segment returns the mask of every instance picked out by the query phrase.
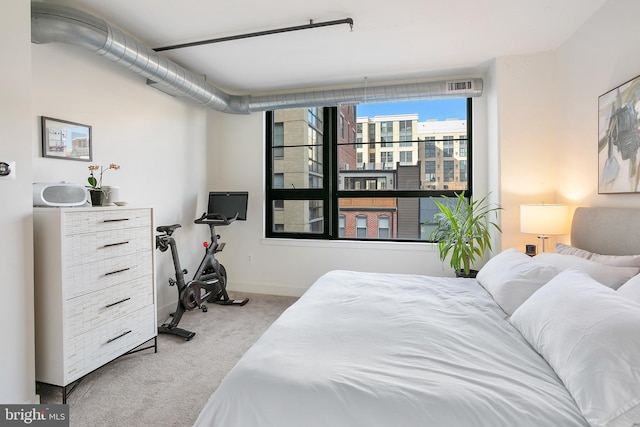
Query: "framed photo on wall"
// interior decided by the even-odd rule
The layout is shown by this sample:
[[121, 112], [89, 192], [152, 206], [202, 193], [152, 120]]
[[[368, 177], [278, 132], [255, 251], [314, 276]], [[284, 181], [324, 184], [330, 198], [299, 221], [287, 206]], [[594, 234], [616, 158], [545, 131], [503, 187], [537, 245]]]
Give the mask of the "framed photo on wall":
[[640, 155], [640, 116], [640, 75], [600, 96], [598, 100], [598, 194], [625, 193], [639, 193], [640, 173], [639, 167]]
[[49, 157], [72, 160], [87, 161], [92, 161], [92, 149], [91, 126], [59, 119], [41, 116], [42, 146], [42, 157]]

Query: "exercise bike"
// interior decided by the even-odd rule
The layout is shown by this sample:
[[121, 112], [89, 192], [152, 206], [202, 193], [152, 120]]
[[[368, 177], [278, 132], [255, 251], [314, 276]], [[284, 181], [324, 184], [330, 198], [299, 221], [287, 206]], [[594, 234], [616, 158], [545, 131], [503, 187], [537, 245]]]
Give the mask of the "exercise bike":
[[193, 223], [209, 225], [211, 237], [211, 242], [204, 242], [205, 254], [192, 280], [185, 282], [185, 276], [189, 272], [181, 267], [175, 240], [172, 236], [176, 229], [180, 228], [181, 224], [159, 226], [155, 229], [161, 234], [156, 236], [156, 248], [163, 252], [170, 248], [175, 271], [175, 279], [169, 278], [169, 286], [177, 286], [178, 294], [178, 301], [176, 311], [171, 314], [172, 320], [164, 323], [158, 327], [158, 332], [175, 335], [184, 338], [187, 342], [194, 337], [196, 333], [177, 327], [185, 312], [197, 309], [207, 312], [206, 302], [224, 305], [233, 305], [242, 306], [249, 302], [248, 297], [240, 300], [230, 298], [226, 290], [227, 274], [223, 265], [215, 258], [215, 254], [223, 250], [225, 243], [218, 243], [219, 236], [214, 229], [216, 225], [229, 225], [237, 219], [237, 214], [232, 218], [226, 218], [223, 214], [205, 213]]

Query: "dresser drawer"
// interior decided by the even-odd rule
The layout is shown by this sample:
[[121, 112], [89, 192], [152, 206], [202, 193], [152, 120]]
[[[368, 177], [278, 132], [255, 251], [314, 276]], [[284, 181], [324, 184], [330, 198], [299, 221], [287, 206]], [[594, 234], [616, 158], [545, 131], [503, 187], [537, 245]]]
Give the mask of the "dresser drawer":
[[115, 319], [129, 314], [154, 303], [153, 288], [150, 275], [131, 282], [124, 283], [66, 301], [65, 316], [67, 323], [66, 338], [72, 338], [107, 323]]
[[152, 338], [157, 335], [157, 327], [154, 314], [155, 306], [151, 305], [131, 314], [113, 321], [88, 332], [66, 341], [65, 346], [65, 378], [64, 383], [68, 384]]
[[81, 234], [68, 236], [64, 239], [64, 243], [67, 255], [64, 260], [66, 267], [73, 266], [96, 261], [103, 261], [110, 258], [127, 255], [146, 250], [149, 250], [152, 245], [152, 233], [150, 227], [144, 227], [142, 228], [133, 228], [121, 229], [104, 232]]
[[146, 209], [114, 209], [110, 210], [100, 210], [85, 212], [68, 212], [64, 217], [64, 223], [65, 235], [70, 235], [106, 231], [110, 231], [131, 228], [143, 227], [150, 228], [151, 222], [150, 210]]
[[63, 274], [63, 279], [66, 284], [63, 297], [66, 299], [72, 298], [142, 277], [149, 275], [153, 268], [152, 263], [153, 255], [150, 250], [138, 252], [129, 255], [105, 259], [103, 260], [85, 263], [64, 269]]

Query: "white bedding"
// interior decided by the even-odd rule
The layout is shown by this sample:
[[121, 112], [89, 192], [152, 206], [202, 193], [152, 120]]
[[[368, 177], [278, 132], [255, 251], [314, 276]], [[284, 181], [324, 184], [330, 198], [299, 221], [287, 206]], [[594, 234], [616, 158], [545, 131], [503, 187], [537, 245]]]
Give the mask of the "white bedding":
[[506, 315], [476, 280], [420, 276], [334, 271], [323, 276], [267, 330], [224, 379], [198, 416], [195, 426], [242, 427], [382, 426], [475, 427], [559, 427], [588, 426], [574, 400], [553, 371], [506, 319]]

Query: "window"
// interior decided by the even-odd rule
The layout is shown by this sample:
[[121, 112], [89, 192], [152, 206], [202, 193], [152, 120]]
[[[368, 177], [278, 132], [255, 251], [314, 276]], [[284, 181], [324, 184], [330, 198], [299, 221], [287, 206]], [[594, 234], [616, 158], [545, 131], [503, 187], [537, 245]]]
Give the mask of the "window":
[[274, 150], [273, 154], [274, 156], [280, 158], [284, 156], [283, 148], [279, 148], [284, 145], [284, 128], [283, 123], [274, 123]]
[[454, 161], [450, 160], [445, 160], [443, 163], [443, 173], [444, 181], [446, 182], [450, 182], [454, 181]]
[[366, 238], [367, 236], [367, 217], [364, 215], [357, 215], [356, 218], [356, 237], [362, 238]]
[[385, 215], [382, 215], [378, 217], [378, 237], [382, 239], [386, 239], [390, 237], [389, 231], [390, 217]]
[[454, 145], [453, 136], [444, 136], [443, 141], [443, 156], [446, 157], [453, 157], [454, 153]]
[[[456, 101], [461, 109], [460, 120], [422, 118], [414, 111], [375, 113], [364, 112], [368, 105], [330, 107], [271, 111], [266, 113], [266, 237], [271, 238], [348, 239], [414, 241], [427, 239], [434, 225], [432, 216], [438, 211], [433, 200], [444, 195], [451, 197], [463, 191], [467, 197], [471, 195], [471, 99], [423, 101], [432, 103]], [[345, 125], [345, 135], [355, 135], [356, 144], [341, 138], [341, 126]]]
[[413, 153], [410, 151], [402, 151], [398, 154], [400, 155], [400, 160], [401, 165], [411, 165], [412, 163], [412, 157]]
[[393, 122], [380, 122], [380, 139], [382, 147], [393, 147]]
[[436, 156], [436, 152], [435, 137], [431, 136], [427, 136], [426, 138], [425, 136], [425, 158], [435, 158]]
[[399, 123], [399, 135], [400, 147], [411, 147], [413, 139], [412, 128], [412, 121], [408, 120], [400, 120]]

